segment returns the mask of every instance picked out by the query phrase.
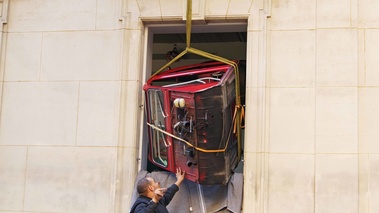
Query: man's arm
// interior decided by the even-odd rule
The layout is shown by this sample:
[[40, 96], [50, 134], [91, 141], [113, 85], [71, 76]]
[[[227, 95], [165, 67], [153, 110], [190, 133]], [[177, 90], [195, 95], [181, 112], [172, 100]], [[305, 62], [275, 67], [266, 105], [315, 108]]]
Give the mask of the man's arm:
[[160, 202], [164, 205], [167, 206], [170, 202], [176, 193], [179, 189], [179, 185], [181, 184], [184, 179], [185, 173], [185, 171], [182, 171], [180, 167], [179, 169], [178, 167], [176, 175], [177, 180], [176, 181], [173, 185], [168, 188], [165, 194], [161, 200]]

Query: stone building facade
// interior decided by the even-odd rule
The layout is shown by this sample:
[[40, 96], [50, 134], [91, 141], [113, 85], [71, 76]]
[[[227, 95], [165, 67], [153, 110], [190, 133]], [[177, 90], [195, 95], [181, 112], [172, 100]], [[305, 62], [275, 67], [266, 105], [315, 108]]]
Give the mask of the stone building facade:
[[[135, 178], [144, 161], [143, 156], [144, 119], [142, 88], [151, 68], [151, 35], [156, 27], [183, 27], [187, 0], [0, 0], [0, 81], [1, 85], [0, 158], [0, 212], [128, 212]], [[379, 211], [379, 147], [378, 139], [379, 113], [379, 62], [379, 0], [193, 0], [193, 20], [199, 25], [220, 25], [226, 28], [243, 23], [247, 30], [246, 56], [247, 66], [246, 120], [244, 154], [244, 212], [267, 213], [285, 212], [311, 213], [332, 212], [373, 213]]]

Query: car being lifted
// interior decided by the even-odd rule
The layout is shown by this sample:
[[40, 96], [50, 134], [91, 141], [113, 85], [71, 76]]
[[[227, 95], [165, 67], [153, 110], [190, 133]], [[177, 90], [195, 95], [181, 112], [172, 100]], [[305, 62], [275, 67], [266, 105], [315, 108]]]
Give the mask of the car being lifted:
[[[236, 60], [235, 63], [240, 71], [236, 71], [236, 66], [214, 61], [174, 68], [151, 77], [143, 87], [145, 93], [147, 121], [149, 127], [149, 146], [148, 157], [150, 162], [161, 169], [173, 172], [179, 167], [186, 171], [186, 178], [197, 183], [207, 185], [226, 184], [240, 160], [241, 146], [237, 133], [239, 126], [236, 121], [236, 112], [238, 107], [236, 103], [236, 94], [240, 94], [243, 103], [245, 91], [245, 63]], [[236, 73], [241, 82], [236, 84]]]

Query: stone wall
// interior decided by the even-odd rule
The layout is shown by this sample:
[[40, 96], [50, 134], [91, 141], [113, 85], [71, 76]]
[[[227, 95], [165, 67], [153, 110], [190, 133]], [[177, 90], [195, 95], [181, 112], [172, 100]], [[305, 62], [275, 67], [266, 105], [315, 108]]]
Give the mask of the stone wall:
[[[143, 103], [141, 87], [146, 77], [147, 24], [184, 24], [186, 0], [22, 0], [0, 0], [0, 27], [1, 31], [0, 60], [1, 99], [0, 144], [0, 212], [128, 212], [135, 178], [141, 165], [143, 125]], [[197, 23], [216, 22], [230, 24], [237, 20], [246, 20], [248, 27], [247, 58], [247, 88], [244, 163], [244, 212], [300, 212], [378, 212], [379, 182], [379, 146], [377, 142], [379, 119], [379, 63], [377, 59], [379, 42], [379, 2], [372, 0], [295, 0], [193, 0], [193, 18]]]

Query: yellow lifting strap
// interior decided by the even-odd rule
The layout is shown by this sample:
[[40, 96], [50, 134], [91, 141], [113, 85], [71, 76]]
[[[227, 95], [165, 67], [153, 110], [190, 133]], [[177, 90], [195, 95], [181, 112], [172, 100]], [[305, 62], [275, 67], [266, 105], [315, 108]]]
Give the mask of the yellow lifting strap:
[[[242, 148], [241, 143], [241, 122], [245, 113], [241, 113], [243, 109], [242, 104], [241, 106], [240, 97], [239, 72], [237, 63], [231, 60], [226, 59], [222, 57], [206, 52], [190, 47], [191, 32], [192, 10], [192, 0], [187, 0], [186, 28], [186, 49], [184, 50], [174, 58], [166, 64], [151, 76], [152, 77], [158, 74], [167, 68], [187, 53], [192, 53], [206, 58], [224, 63], [229, 65], [233, 67], [235, 75], [236, 101], [236, 106], [233, 119], [234, 123], [234, 131], [237, 135], [238, 143], [238, 160], [242, 159], [241, 158], [241, 152]], [[187, 141], [173, 135], [158, 128], [155, 128], [159, 131], [163, 131], [163, 133], [168, 135], [176, 139], [185, 143], [189, 146], [193, 147], [199, 151], [208, 152], [226, 152], [227, 145], [224, 149], [216, 150], [207, 150], [196, 147], [191, 144]], [[154, 126], [148, 123], [149, 126], [153, 127]]]
[[191, 35], [192, 19], [192, 0], [187, 0], [187, 6], [186, 23], [186, 47], [189, 48], [190, 46]]
[[195, 146], [189, 142], [168, 132], [163, 130], [158, 127], [152, 124], [148, 123], [147, 124], [147, 125], [154, 129], [171, 137], [187, 144], [188, 146], [193, 148], [199, 151], [206, 153], [212, 153], [225, 152], [228, 146], [230, 135], [230, 133], [226, 142], [226, 143], [225, 147], [222, 149], [217, 149], [209, 150], [197, 147], [198, 146]]

